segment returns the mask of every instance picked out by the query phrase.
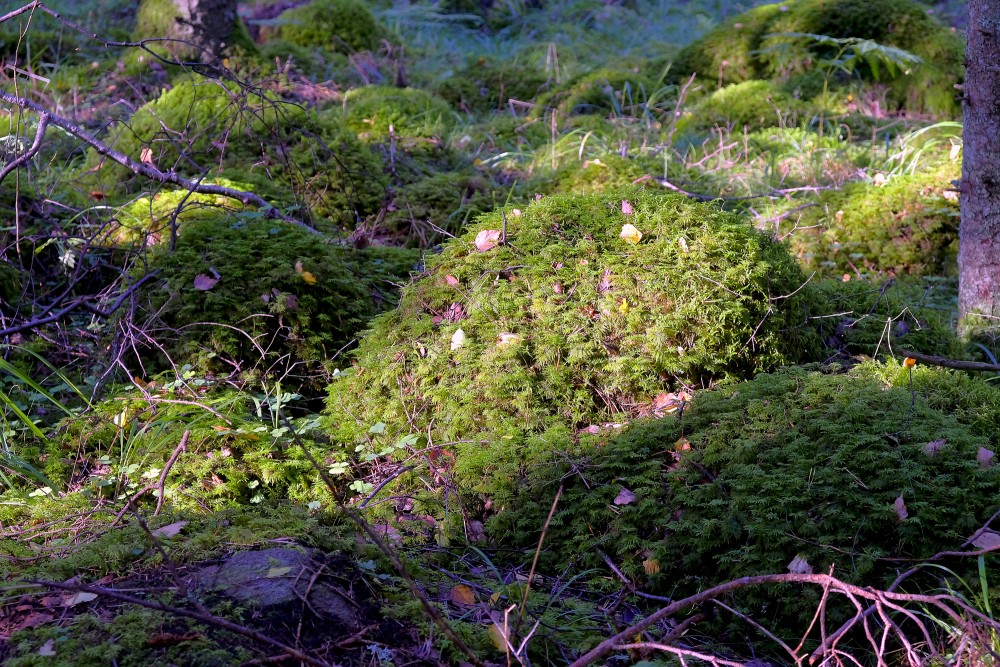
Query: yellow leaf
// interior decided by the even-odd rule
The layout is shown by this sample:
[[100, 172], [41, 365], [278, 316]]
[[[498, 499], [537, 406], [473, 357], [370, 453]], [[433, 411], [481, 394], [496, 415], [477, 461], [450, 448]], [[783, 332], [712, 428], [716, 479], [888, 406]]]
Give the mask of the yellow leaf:
[[491, 625], [488, 629], [488, 633], [493, 644], [498, 651], [504, 651], [506, 648], [506, 638], [503, 631], [495, 625]]
[[647, 575], [653, 575], [659, 573], [661, 569], [659, 562], [655, 559], [648, 559], [643, 561], [643, 566], [645, 571]]
[[638, 244], [641, 240], [643, 235], [634, 225], [628, 223], [623, 225], [620, 234], [620, 238], [621, 238], [628, 243], [634, 245]]
[[619, 312], [623, 314], [628, 314], [630, 307], [627, 299], [623, 299], [621, 304], [619, 308]]
[[450, 601], [462, 605], [472, 605], [476, 604], [476, 598], [474, 590], [468, 585], [462, 583], [451, 588], [449, 594]]
[[310, 285], [313, 285], [317, 283], [317, 278], [311, 272], [307, 271], [302, 271], [301, 274], [303, 281]]

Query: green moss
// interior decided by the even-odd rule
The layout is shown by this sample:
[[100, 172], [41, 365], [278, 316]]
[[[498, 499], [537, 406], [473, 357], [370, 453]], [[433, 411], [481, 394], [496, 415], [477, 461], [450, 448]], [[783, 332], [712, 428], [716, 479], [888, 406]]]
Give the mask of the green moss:
[[[201, 169], [208, 168], [213, 177], [227, 179], [241, 189], [248, 188], [280, 207], [298, 206], [304, 209], [298, 214], [314, 220], [326, 219], [338, 227], [352, 228], [360, 221], [378, 211], [386, 194], [381, 162], [343, 126], [338, 110], [309, 114], [298, 105], [284, 102], [268, 94], [240, 93], [215, 81], [186, 79], [134, 114], [127, 129], [120, 130], [113, 146], [138, 162], [144, 155], [162, 170], [173, 169], [188, 176], [205, 178]], [[126, 168], [105, 163], [97, 181], [113, 192], [130, 189], [131, 173]], [[91, 154], [90, 162], [96, 165], [100, 157]]]
[[365, 3], [360, 0], [314, 0], [307, 4], [285, 11], [280, 17], [273, 36], [300, 47], [321, 49], [348, 54], [358, 51], [374, 51], [382, 40], [388, 36], [388, 31], [375, 18]]
[[698, 102], [692, 110], [692, 115], [678, 125], [679, 129], [692, 129], [703, 131], [719, 126], [733, 126], [738, 133], [746, 128], [750, 131], [781, 125], [793, 125], [811, 111], [808, 106], [790, 95], [771, 82], [762, 80], [752, 80], [720, 88]]
[[380, 227], [391, 235], [395, 241], [425, 247], [433, 245], [446, 235], [459, 234], [466, 221], [492, 209], [493, 205], [489, 180], [475, 173], [439, 173], [401, 188], [387, 206], [388, 210]]
[[471, 112], [484, 112], [507, 109], [508, 100], [532, 102], [548, 83], [549, 79], [544, 70], [532, 64], [526, 64], [517, 60], [510, 61], [487, 57], [471, 57], [464, 66], [455, 71], [452, 75], [434, 86], [435, 92], [458, 109]]
[[[917, 368], [911, 395], [908, 372], [898, 364], [864, 364], [845, 375], [794, 368], [696, 396], [681, 420], [673, 417], [638, 423], [617, 437], [612, 431], [555, 446], [547, 456], [526, 462], [527, 475], [516, 498], [491, 526], [506, 547], [512, 538], [531, 548], [559, 483], [566, 487], [544, 544], [543, 571], [562, 572], [567, 563], [603, 570], [601, 552], [607, 553], [629, 579], [675, 598], [742, 576], [784, 572], [794, 557], [803, 557], [816, 572], [828, 572], [861, 585], [886, 586], [898, 573], [898, 557], [917, 562], [941, 550], [958, 548], [997, 509], [1000, 469], [980, 467], [976, 457], [979, 447], [993, 447], [1000, 391], [984, 382], [941, 369]], [[742, 592], [735, 602], [771, 630], [796, 635], [806, 627], [822, 592], [816, 589], [777, 587]], [[838, 620], [855, 611], [848, 601], [831, 599], [826, 618]], [[645, 559], [657, 560], [661, 572], [649, 576], [642, 565]], [[636, 498], [623, 505], [614, 501], [624, 487]], [[908, 513], [904, 520], [897, 515], [894, 503], [901, 497]], [[932, 455], [926, 449], [932, 441], [939, 447]], [[605, 577], [604, 587], [621, 585]]]
[[[304, 361], [308, 365], [292, 375], [311, 369], [314, 373], [336, 355], [375, 312], [371, 280], [362, 274], [352, 251], [302, 229], [286, 224], [237, 216], [226, 216], [184, 223], [173, 252], [160, 245], [150, 260], [150, 268], [162, 271], [163, 287], [147, 291], [147, 312], [176, 334], [160, 337], [174, 359], [200, 360], [214, 370], [259, 375], [274, 363], [288, 371]], [[219, 280], [207, 290], [196, 287], [197, 275]]]
[[639, 185], [655, 189], [659, 188], [657, 181], [650, 175], [662, 170], [662, 162], [655, 160], [626, 158], [611, 154], [582, 162], [572, 161], [562, 165], [553, 172], [540, 171], [525, 185], [528, 191], [546, 194], [595, 193], [625, 189]]
[[136, 13], [136, 24], [133, 35], [136, 40], [163, 38], [172, 36], [176, 34], [179, 19], [181, 14], [173, 0], [141, 0]]
[[654, 91], [655, 82], [648, 79], [637, 66], [634, 70], [620, 70], [607, 68], [596, 70], [564, 85], [555, 87], [551, 91], [539, 95], [537, 101], [538, 106], [532, 113], [541, 115], [548, 108], [556, 108], [565, 115], [589, 114], [612, 114], [616, 116], [642, 116], [643, 106]]
[[348, 91], [344, 97], [344, 118], [346, 126], [365, 138], [378, 139], [389, 137], [391, 125], [395, 135], [403, 137], [424, 137], [441, 136], [455, 124], [455, 113], [446, 101], [422, 90], [411, 88], [397, 88], [389, 86], [366, 86]]
[[961, 38], [928, 14], [924, 6], [910, 0], [796, 0], [788, 3], [761, 6], [733, 18], [685, 48], [678, 55], [671, 73], [677, 79], [695, 71], [707, 82], [717, 82], [722, 85], [750, 80], [784, 76], [816, 67], [816, 63], [836, 55], [826, 46], [818, 46], [802, 38], [781, 37], [775, 33], [793, 32], [839, 38], [861, 38], [908, 51], [924, 60], [923, 64], [913, 67], [910, 74], [861, 67], [858, 72], [865, 81], [879, 81], [889, 86], [891, 100], [908, 108], [948, 116], [956, 115], [959, 109], [952, 86], [962, 78], [963, 48]]
[[796, 232], [791, 238], [792, 247], [808, 266], [837, 275], [847, 273], [853, 276], [855, 270], [892, 276], [905, 274], [926, 275], [954, 274], [956, 269], [959, 206], [950, 182], [960, 176], [957, 163], [951, 163], [935, 170], [892, 176], [882, 185], [854, 182], [839, 190], [821, 193], [818, 206], [803, 210], [797, 223], [800, 228], [816, 227]]
[[[757, 232], [738, 216], [683, 198], [628, 190], [614, 194], [545, 197], [518, 213], [505, 209], [507, 243], [479, 253], [473, 243], [478, 234], [505, 227], [500, 211], [485, 217], [462, 237], [445, 243], [442, 255], [430, 257], [426, 274], [404, 290], [399, 308], [376, 319], [360, 345], [354, 368], [331, 386], [327, 410], [334, 439], [349, 446], [367, 442], [377, 452], [409, 432], [437, 443], [457, 443], [455, 471], [465, 488], [492, 493], [519, 475], [523, 449], [547, 449], [551, 434], [648, 411], [656, 395], [668, 387], [704, 385], [718, 379], [741, 377], [816, 353], [814, 333], [796, 327], [805, 319], [797, 298], [770, 300], [794, 292], [805, 279], [780, 244]], [[618, 237], [625, 223], [634, 224], [645, 236], [634, 246]], [[376, 423], [383, 423], [381, 437], [367, 432]], [[623, 199], [628, 201], [635, 213], [623, 215]]]

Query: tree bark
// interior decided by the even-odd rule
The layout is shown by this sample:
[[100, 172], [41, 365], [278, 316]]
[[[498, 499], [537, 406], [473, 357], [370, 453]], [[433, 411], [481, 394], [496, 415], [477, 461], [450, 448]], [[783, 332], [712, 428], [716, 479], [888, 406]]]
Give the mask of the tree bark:
[[959, 298], [960, 334], [967, 337], [984, 328], [1000, 328], [1000, 0], [970, 0], [964, 96], [963, 166], [961, 188], [961, 209], [959, 262]]
[[201, 50], [218, 57], [230, 46], [237, 24], [237, 0], [142, 0], [138, 12], [136, 34], [137, 39], [152, 39], [165, 38], [179, 40], [177, 44], [166, 43], [171, 52], [198, 57], [193, 51]]

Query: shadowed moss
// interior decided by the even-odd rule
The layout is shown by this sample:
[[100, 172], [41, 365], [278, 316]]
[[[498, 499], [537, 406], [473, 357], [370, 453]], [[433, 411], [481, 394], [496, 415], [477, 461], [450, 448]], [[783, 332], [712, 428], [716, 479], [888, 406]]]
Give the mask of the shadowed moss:
[[[527, 462], [517, 496], [489, 527], [505, 547], [513, 540], [530, 548], [559, 484], [565, 489], [550, 526], [542, 557], [543, 570], [562, 573], [571, 561], [577, 567], [602, 569], [602, 553], [607, 553], [628, 578], [675, 598], [742, 576], [781, 573], [799, 556], [816, 572], [829, 572], [860, 585], [887, 586], [898, 573], [898, 557], [918, 561], [946, 549], [957, 549], [998, 507], [1000, 470], [977, 462], [979, 447], [990, 447], [1000, 409], [1000, 391], [982, 381], [940, 369], [917, 367], [910, 393], [908, 371], [894, 362], [859, 366], [847, 374], [794, 368], [759, 376], [752, 381], [697, 395], [682, 417], [639, 422], [620, 435], [611, 430], [554, 445], [548, 455]], [[797, 586], [747, 589], [736, 596], [736, 603], [773, 631], [797, 635], [806, 628], [822, 591]], [[831, 599], [826, 618], [838, 621], [855, 611], [849, 601]], [[593, 583], [609, 589], [622, 585], [610, 577]], [[635, 498], [623, 504], [614, 500], [626, 488]], [[924, 584], [936, 585], [933, 572]]]
[[752, 132], [763, 128], [797, 124], [805, 117], [807, 121], [812, 109], [808, 105], [796, 99], [771, 82], [762, 80], [751, 80], [722, 88], [701, 99], [678, 126], [680, 130], [691, 129], [702, 132], [718, 126], [731, 127], [738, 133], [745, 128]]
[[[401, 267], [393, 250], [388, 263], [361, 260], [366, 254], [376, 259], [381, 252], [377, 247], [361, 252], [337, 244], [327, 238], [284, 223], [262, 220], [255, 213], [186, 222], [181, 229], [174, 252], [160, 245], [150, 259], [150, 269], [162, 271], [163, 285], [147, 291], [145, 310], [167, 329], [160, 337], [173, 359], [197, 360], [208, 369], [254, 376], [298, 368], [292, 376], [308, 377], [328, 364], [376, 311], [376, 304], [393, 303], [392, 288], [384, 280], [406, 278], [389, 275]], [[417, 260], [412, 252], [409, 269]], [[369, 268], [377, 275], [366, 275]]]
[[613, 114], [617, 116], [642, 116], [643, 106], [654, 90], [655, 82], [649, 78], [637, 67], [634, 71], [605, 68], [588, 73], [577, 79], [538, 96], [537, 101], [538, 106], [533, 111], [533, 115], [542, 115], [547, 108], [555, 108], [565, 115], [592, 114]]
[[499, 60], [492, 57], [471, 57], [464, 66], [455, 71], [451, 76], [434, 86], [435, 92], [458, 109], [474, 112], [485, 112], [507, 109], [509, 99], [531, 103], [549, 82], [549, 78], [541, 67], [514, 61]]

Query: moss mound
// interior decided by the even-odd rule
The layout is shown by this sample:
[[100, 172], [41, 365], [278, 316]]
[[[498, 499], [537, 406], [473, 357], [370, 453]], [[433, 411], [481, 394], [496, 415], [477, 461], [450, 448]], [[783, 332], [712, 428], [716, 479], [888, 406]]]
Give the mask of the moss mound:
[[[1000, 391], [982, 381], [947, 371], [917, 367], [910, 393], [907, 372], [898, 363], [861, 365], [845, 375], [794, 368], [697, 396], [680, 420], [674, 417], [639, 423], [619, 436], [609, 432], [555, 448], [544, 458], [524, 462], [529, 471], [508, 511], [494, 519], [492, 529], [508, 546], [510, 538], [532, 548], [557, 486], [566, 488], [549, 530], [543, 564], [560, 573], [569, 564], [606, 571], [599, 552], [608, 553], [628, 577], [676, 598], [742, 576], [784, 572], [795, 557], [803, 558], [815, 572], [827, 572], [832, 564], [836, 575], [864, 585], [885, 586], [898, 574], [898, 558], [921, 560], [945, 549], [957, 549], [998, 507], [1000, 469], [978, 464], [979, 447], [990, 447], [1000, 409]], [[737, 603], [772, 630], [803, 631], [820, 598], [819, 591], [796, 587], [760, 589], [737, 595]], [[833, 602], [828, 614], [853, 613], [853, 606]], [[623, 488], [634, 494], [634, 501], [616, 502]], [[642, 561], [657, 562], [660, 572], [649, 575]], [[614, 578], [604, 578], [604, 586], [620, 585]]]
[[493, 209], [493, 200], [490, 190], [490, 184], [485, 178], [474, 173], [451, 172], [436, 174], [401, 188], [390, 203], [381, 226], [397, 242], [424, 247], [428, 247], [439, 241], [446, 235], [459, 234], [466, 220]]
[[956, 270], [959, 215], [958, 194], [953, 192], [952, 180], [961, 176], [956, 162], [935, 170], [892, 176], [882, 184], [854, 182], [840, 190], [821, 193], [819, 206], [804, 210], [797, 224], [801, 227], [816, 227], [792, 234], [792, 247], [808, 266], [836, 274], [848, 273], [853, 275], [855, 268], [863, 272], [890, 275], [953, 275]]
[[[534, 202], [521, 213], [511, 209], [485, 216], [464, 236], [446, 243], [441, 255], [430, 258], [426, 275], [405, 289], [399, 308], [376, 319], [361, 343], [354, 368], [331, 386], [327, 412], [336, 441], [353, 444], [393, 439], [411, 432], [437, 443], [461, 441], [456, 472], [477, 491], [492, 487], [492, 478], [514, 479], [521, 461], [521, 447], [547, 447], [544, 433], [650, 412], [657, 394], [672, 386], [699, 386], [721, 378], [741, 377], [816, 353], [817, 342], [813, 332], [800, 327], [805, 318], [798, 297], [784, 298], [802, 285], [803, 275], [781, 245], [759, 233], [738, 216], [682, 198], [629, 190], [614, 194], [557, 196]], [[628, 223], [644, 234], [636, 245], [618, 235]], [[506, 242], [497, 244], [506, 217]], [[368, 433], [378, 423], [380, 436]]]
[[820, 60], [837, 55], [830, 46], [811, 41], [806, 37], [782, 37], [776, 33], [795, 33], [836, 38], [859, 38], [911, 52], [923, 60], [909, 75], [863, 65], [858, 71], [866, 81], [882, 81], [890, 86], [892, 100], [913, 109], [943, 115], [956, 115], [959, 111], [953, 87], [962, 78], [963, 46], [961, 38], [928, 14], [924, 5], [908, 0], [795, 0], [790, 2], [759, 7], [733, 18], [679, 52], [672, 71], [677, 77], [696, 72], [706, 80], [725, 84], [783, 76], [811, 68]]
[[[134, 114], [127, 129], [119, 133], [113, 147], [137, 161], [146, 158], [162, 170], [172, 169], [192, 177], [203, 176], [202, 169], [208, 168], [213, 177], [229, 179], [231, 186], [253, 191], [279, 206], [304, 208], [297, 214], [314, 220], [325, 219], [337, 226], [351, 228], [380, 209], [386, 193], [381, 161], [344, 126], [338, 109], [309, 114], [299, 106], [262, 93], [241, 92], [217, 82], [186, 79]], [[106, 163], [99, 174], [111, 191], [121, 190], [133, 176], [123, 167]], [[99, 156], [91, 155], [91, 162], [96, 164]]]
[[[148, 292], [148, 312], [175, 334], [161, 337], [170, 341], [168, 351], [172, 357], [198, 360], [209, 369], [258, 375], [277, 361], [283, 370], [305, 362], [306, 366], [291, 373], [295, 376], [317, 371], [336, 356], [376, 311], [376, 301], [393, 302], [386, 279], [402, 280], [396, 272], [403, 267], [396, 249], [381, 257], [378, 248], [366, 251], [371, 257], [359, 259], [355, 251], [333, 244], [323, 237], [290, 225], [242, 216], [221, 216], [183, 224], [174, 252], [160, 245], [151, 258], [149, 268], [163, 272], [163, 288]], [[404, 276], [417, 260], [413, 253]]]
[[490, 57], [473, 57], [462, 67], [434, 87], [435, 92], [458, 109], [471, 112], [486, 112], [505, 109], [510, 99], [526, 102], [533, 101], [549, 81], [543, 68], [516, 61], [505, 61]]
[[556, 87], [551, 91], [538, 96], [538, 106], [533, 113], [542, 114], [548, 108], [555, 108], [565, 115], [592, 114], [607, 114], [635, 116], [641, 115], [646, 102], [653, 93], [655, 83], [636, 67], [636, 71], [605, 68], [589, 73], [565, 85]]
[[[376, 20], [365, 2], [358, 0], [314, 0], [310, 3], [288, 10], [281, 14], [273, 36], [298, 47], [324, 49], [349, 55], [358, 51], [371, 51], [377, 49], [381, 40], [388, 36], [388, 30]], [[272, 36], [265, 32], [264, 37]]]
[[391, 126], [395, 135], [405, 137], [424, 137], [439, 136], [447, 132], [455, 123], [455, 112], [444, 100], [422, 90], [411, 88], [398, 88], [390, 86], [366, 86], [348, 91], [344, 98], [344, 117], [346, 125], [363, 137], [377, 140], [389, 136]]

